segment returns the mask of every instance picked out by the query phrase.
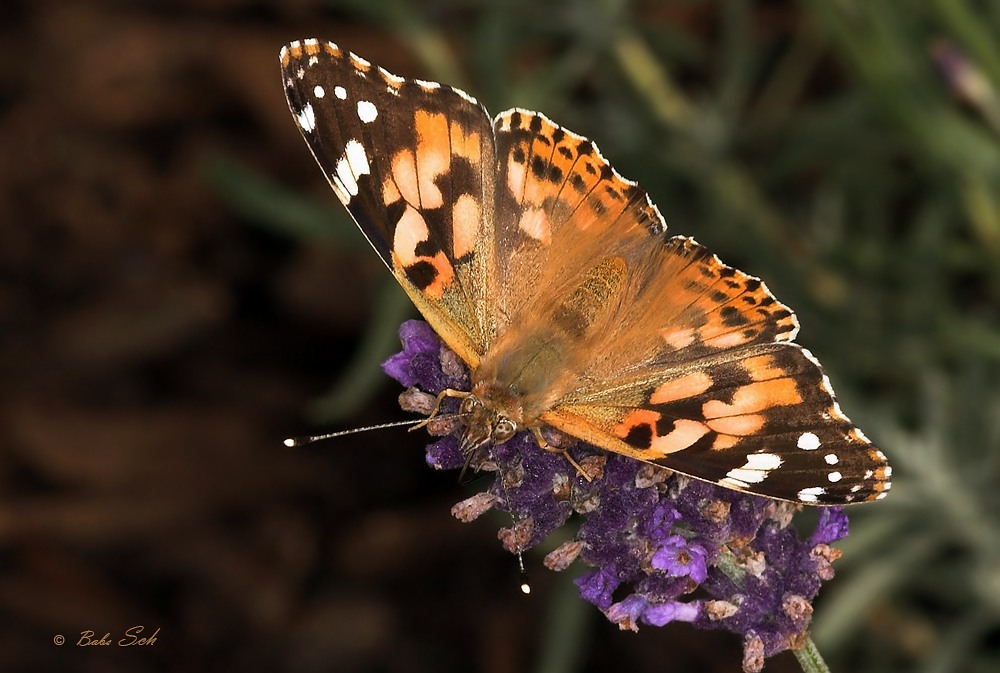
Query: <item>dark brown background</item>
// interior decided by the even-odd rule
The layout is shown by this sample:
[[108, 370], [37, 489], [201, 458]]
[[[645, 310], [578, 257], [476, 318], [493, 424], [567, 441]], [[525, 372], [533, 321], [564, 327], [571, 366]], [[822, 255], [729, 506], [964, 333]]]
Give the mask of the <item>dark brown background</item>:
[[[864, 168], [885, 160], [884, 184], [907, 185], [877, 204], [898, 217], [884, 230], [864, 219], [869, 244], [840, 248], [825, 228], [783, 237], [774, 212], [761, 211], [762, 231], [746, 228], [762, 203], [712, 209], [746, 186], [682, 151], [666, 169], [641, 125], [651, 119], [603, 56], [564, 57], [565, 36], [610, 28], [578, 14], [579, 4], [556, 5], [541, 26], [515, 1], [496, 30], [518, 30], [519, 21], [538, 31], [509, 64], [465, 60], [493, 21], [474, 3], [389, 3], [384, 11], [353, 3], [187, 0], [171, 2], [20, 0], [0, 4], [0, 671], [484, 671], [738, 671], [741, 643], [729, 634], [696, 632], [685, 624], [621, 634], [590, 607], [578, 605], [568, 578], [540, 569], [540, 555], [528, 555], [535, 592], [527, 599], [516, 590], [516, 562], [494, 540], [500, 519], [459, 525], [447, 509], [473, 490], [423, 466], [423, 437], [392, 429], [298, 450], [284, 449], [282, 437], [401, 418], [393, 382], [360, 381], [350, 417], [313, 425], [305, 411], [341, 377], [383, 307], [386, 273], [339, 210], [289, 116], [278, 75], [277, 50], [292, 38], [331, 38], [398, 74], [444, 78], [435, 49], [447, 47], [458, 83], [497, 106], [545, 104], [551, 116], [597, 139], [623, 172], [676, 198], [663, 210], [730, 260], [765, 275], [777, 293], [805, 313], [811, 347], [830, 363], [863, 417], [883, 414], [856, 401], [915, 389], [915, 363], [927, 357], [926, 325], [896, 307], [920, 306], [889, 294], [907, 283], [870, 284], [859, 292], [881, 236], [902, 236], [917, 206], [900, 192], [928, 193], [913, 177], [926, 155], [872, 149], [900, 131], [847, 122], [859, 135], [854, 146], [821, 125], [812, 149], [832, 162], [791, 169], [778, 161], [779, 141], [763, 132], [738, 149], [794, 220], [809, 221], [808, 201], [831, 183], [870, 182]], [[726, 41], [743, 21], [763, 52], [760, 82], [800, 34], [816, 35], [818, 46], [791, 107], [846, 89], [861, 101], [825, 35], [791, 2], [744, 3], [747, 15], [734, 19], [720, 2], [643, 4], [630, 14], [633, 23], [672, 35], [679, 85], [699, 102], [726, 72]], [[936, 642], [929, 618], [883, 606], [863, 621], [871, 651], [919, 661]], [[135, 624], [160, 631], [154, 646], [77, 648], [81, 630], [119, 635]], [[962, 305], [989, 315], [990, 293], [979, 266], [954, 279]], [[334, 241], [304, 234], [289, 224], [298, 219], [328, 223]], [[574, 79], [574, 85], [546, 94], [548, 72]], [[771, 673], [797, 669], [787, 653], [767, 665]], [[535, 89], [507, 87], [535, 74]], [[719, 185], [697, 191], [709, 172]], [[898, 259], [923, 264], [906, 250]]]
[[[423, 75], [408, 49], [385, 32], [303, 3], [286, 11], [239, 2], [160, 3], [141, 9], [128, 2], [52, 2], [4, 4], [0, 72], [2, 79], [0, 301], [3, 382], [0, 472], [0, 666], [2, 670], [518, 671], [531, 661], [557, 580], [535, 568], [536, 595], [526, 599], [516, 591], [516, 567], [494, 539], [495, 522], [463, 527], [447, 514], [462, 494], [453, 475], [433, 474], [422, 465], [421, 439], [396, 429], [299, 450], [286, 450], [282, 437], [311, 430], [301, 410], [328, 386], [375, 307], [373, 285], [384, 272], [374, 255], [303, 245], [247, 225], [209, 184], [213, 161], [226, 156], [292, 188], [307, 187], [335, 206], [289, 115], [278, 76], [277, 49], [293, 37], [328, 36], [397, 71]], [[683, 627], [671, 634], [618, 635], [593, 612], [593, 636], [614, 645], [600, 660], [642, 659], [654, 651], [700, 649]], [[81, 631], [111, 632], [113, 643], [134, 625], [160, 630], [155, 644], [144, 648], [76, 647]], [[390, 381], [356, 423], [400, 418]], [[714, 637], [720, 661], [739, 666], [738, 639]]]

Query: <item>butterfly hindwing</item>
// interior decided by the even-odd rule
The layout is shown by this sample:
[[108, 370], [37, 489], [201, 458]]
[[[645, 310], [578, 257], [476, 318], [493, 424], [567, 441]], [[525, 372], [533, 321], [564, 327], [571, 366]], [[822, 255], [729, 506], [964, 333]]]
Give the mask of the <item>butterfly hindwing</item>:
[[566, 401], [543, 417], [546, 422], [566, 432], [633, 457], [729, 487], [781, 499], [821, 504], [853, 502], [879, 498], [889, 490], [891, 472], [885, 457], [841, 411], [824, 372], [809, 352], [794, 344], [771, 343], [731, 349], [690, 362], [684, 367], [653, 369], [644, 376], [605, 391]]

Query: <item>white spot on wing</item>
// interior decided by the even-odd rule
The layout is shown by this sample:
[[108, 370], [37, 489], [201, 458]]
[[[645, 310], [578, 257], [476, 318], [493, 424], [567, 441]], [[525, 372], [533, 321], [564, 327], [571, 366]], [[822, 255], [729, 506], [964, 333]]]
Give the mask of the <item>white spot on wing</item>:
[[378, 115], [378, 111], [375, 105], [369, 101], [362, 100], [357, 102], [357, 112], [360, 120], [365, 123], [369, 123], [375, 120]]
[[353, 138], [345, 145], [345, 156], [354, 174], [358, 176], [365, 174], [370, 174], [370, 168], [367, 156], [364, 148], [362, 144]]
[[772, 470], [776, 469], [784, 462], [778, 454], [762, 452], [748, 455], [745, 464], [740, 468], [731, 469], [722, 481], [731, 480], [745, 486], [749, 484], [762, 482]]
[[803, 502], [816, 502], [819, 496], [825, 494], [825, 489], [822, 487], [809, 487], [800, 490], [797, 494], [798, 499]]
[[313, 93], [316, 98], [325, 98], [325, 92], [324, 88], [320, 85], [316, 85]]
[[768, 471], [775, 469], [781, 465], [783, 461], [779, 455], [770, 453], [757, 453], [748, 455], [744, 469]]
[[725, 486], [739, 490], [745, 490], [749, 489], [749, 484], [743, 481], [728, 476], [719, 480], [719, 484]]
[[824, 458], [825, 462], [830, 465], [834, 465], [838, 463], [840, 458], [835, 454], [831, 453], [825, 455]]
[[[340, 198], [345, 205], [360, 191], [355, 177], [351, 171], [349, 163], [346, 158], [339, 160], [336, 166], [336, 178], [339, 182], [346, 199]], [[339, 193], [338, 196], [343, 196]]]
[[351, 197], [342, 181], [335, 175], [330, 175], [330, 182], [334, 192], [337, 197], [345, 206], [349, 204]]
[[319, 61], [318, 56], [314, 55], [311, 55], [308, 61], [308, 65], [311, 66], [317, 65]]
[[336, 177], [341, 182], [345, 192], [348, 196], [348, 200], [357, 195], [359, 190], [356, 179], [362, 175], [370, 174], [370, 168], [364, 147], [356, 139], [351, 139], [345, 146], [345, 154], [336, 164]]
[[346, 99], [347, 95], [346, 89], [342, 86], [337, 85], [334, 89], [334, 93], [337, 98], [341, 100]]
[[811, 432], [805, 432], [800, 435], [797, 441], [797, 447], [800, 449], [809, 451], [817, 449], [822, 444], [816, 434]]
[[315, 128], [315, 114], [311, 103], [306, 103], [296, 116], [297, 123], [304, 132], [311, 133]]
[[750, 470], [740, 468], [730, 469], [726, 478], [748, 483], [761, 483], [767, 476], [767, 471]]
[[827, 475], [829, 482], [834, 483], [839, 482], [842, 478], [842, 474], [837, 471], [833, 471]]
[[413, 80], [422, 88], [426, 90], [435, 90], [441, 88], [441, 83], [418, 79]]

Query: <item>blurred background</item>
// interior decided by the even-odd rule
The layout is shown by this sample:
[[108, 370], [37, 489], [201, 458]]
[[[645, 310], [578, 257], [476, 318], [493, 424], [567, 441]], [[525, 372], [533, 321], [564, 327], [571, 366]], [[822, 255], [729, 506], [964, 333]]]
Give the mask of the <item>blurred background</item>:
[[[888, 500], [852, 510], [853, 533], [815, 608], [814, 637], [834, 671], [1000, 671], [1000, 201], [1000, 4], [989, 0], [866, 0], [476, 1], [159, 0], [154, 2], [5, 0], [0, 18], [0, 670], [402, 672], [739, 671], [739, 638], [678, 625], [623, 634], [576, 598], [570, 575], [544, 571], [539, 548], [525, 558], [536, 591], [527, 599], [516, 590], [517, 565], [494, 538], [500, 519], [458, 524], [448, 508], [477, 489], [424, 466], [421, 434], [390, 429], [290, 451], [280, 444], [285, 436], [400, 419], [396, 387], [377, 366], [396, 347], [396, 326], [413, 312], [331, 193], [287, 112], [278, 71], [278, 48], [294, 38], [331, 39], [394, 72], [460, 85], [497, 112], [513, 105], [535, 109], [595, 140], [619, 170], [648, 189], [675, 233], [693, 235], [729, 263], [763, 278], [803, 321], [799, 340], [825, 363], [845, 409], [890, 456], [897, 479]], [[147, 647], [75, 647], [81, 631], [118, 635], [137, 624], [158, 635]], [[799, 670], [788, 653], [767, 662], [767, 672]]]

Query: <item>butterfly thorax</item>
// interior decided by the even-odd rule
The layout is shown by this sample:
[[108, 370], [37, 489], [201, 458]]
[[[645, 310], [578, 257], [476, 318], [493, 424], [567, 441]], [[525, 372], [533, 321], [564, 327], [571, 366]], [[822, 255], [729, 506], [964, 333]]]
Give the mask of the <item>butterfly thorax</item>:
[[512, 330], [501, 336], [486, 354], [475, 372], [470, 398], [475, 401], [465, 404], [466, 420], [464, 445], [473, 446], [487, 442], [498, 443], [506, 440], [518, 430], [538, 428], [540, 416], [555, 405], [571, 381], [573, 368], [568, 360], [573, 352], [558, 333], [550, 330]]
[[497, 442], [496, 432], [491, 432], [504, 419], [519, 429], [539, 429], [541, 416], [555, 407], [563, 397], [577, 385], [588, 356], [592, 355], [596, 319], [613, 308], [613, 300], [623, 288], [624, 260], [618, 256], [600, 258], [588, 271], [566, 281], [567, 289], [553, 300], [537, 303], [530, 309], [523, 308], [490, 346], [474, 372], [472, 395], [477, 401], [479, 409], [468, 417], [466, 445], [476, 440]]

